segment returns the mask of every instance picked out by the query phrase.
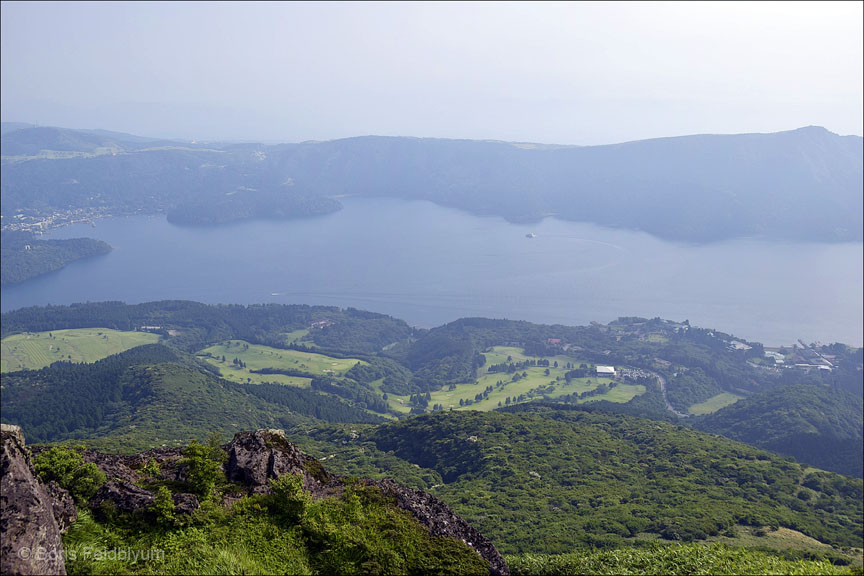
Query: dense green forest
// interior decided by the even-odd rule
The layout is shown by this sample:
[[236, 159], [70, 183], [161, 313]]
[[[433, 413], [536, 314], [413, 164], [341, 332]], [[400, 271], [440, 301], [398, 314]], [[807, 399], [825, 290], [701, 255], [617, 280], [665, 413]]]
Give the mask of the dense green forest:
[[[268, 304], [254, 305], [209, 305], [187, 301], [162, 301], [130, 305], [119, 302], [109, 302], [23, 308], [4, 313], [0, 333], [2, 337], [15, 333], [54, 330], [65, 328], [101, 327], [122, 330], [133, 330], [141, 326], [160, 326], [160, 332], [167, 337], [169, 330], [176, 330], [176, 334], [167, 338], [170, 345], [189, 352], [195, 352], [208, 345], [230, 339], [240, 339], [253, 343], [281, 347], [288, 346], [285, 333], [310, 327], [314, 322], [328, 322], [333, 324], [310, 332], [311, 343], [320, 347], [322, 351], [349, 352], [380, 349], [387, 344], [408, 337], [413, 331], [405, 322], [386, 315], [336, 307]], [[356, 324], [359, 320], [365, 325], [363, 330], [347, 333], [340, 327], [340, 323]]]
[[746, 398], [724, 409], [696, 420], [693, 425], [700, 429], [721, 434], [734, 439], [783, 454], [788, 454], [819, 467], [858, 477], [864, 476], [864, 456], [862, 452], [862, 397], [844, 390], [833, 389], [828, 385], [810, 383], [793, 385]]
[[[784, 526], [825, 542], [845, 546], [860, 546], [862, 535], [862, 481], [812, 469], [749, 446], [675, 425], [638, 418], [528, 403], [500, 412], [445, 412], [372, 427], [299, 429], [288, 435], [315, 455], [336, 454], [326, 462], [333, 471], [374, 477], [394, 473], [374, 454], [383, 453], [418, 466], [421, 473], [396, 479], [407, 484], [424, 481], [420, 486], [444, 500], [507, 553], [565, 553], [576, 547], [616, 547], [648, 533], [674, 542], [700, 540], [719, 535], [734, 535], [740, 526]], [[320, 444], [305, 441], [307, 435]]]
[[[587, 403], [585, 394], [533, 394], [523, 398], [578, 405], [584, 411], [621, 413], [695, 426], [785, 454], [827, 469], [861, 476], [862, 411], [853, 409], [862, 396], [862, 350], [838, 344], [787, 350], [789, 362], [811, 362], [819, 354], [831, 355], [833, 370], [780, 369], [765, 363], [763, 345], [716, 331], [660, 319], [621, 318], [606, 325], [577, 326], [543, 325], [528, 322], [466, 318], [429, 330], [412, 328], [396, 318], [348, 308], [293, 305], [207, 305], [180, 300], [130, 305], [116, 302], [25, 308], [2, 314], [2, 337], [17, 333], [91, 327], [133, 330], [147, 325], [163, 336], [162, 343], [178, 352], [195, 353], [213, 344], [233, 339], [274, 347], [364, 360], [343, 374], [311, 379], [315, 390], [281, 395], [321, 393], [374, 419], [374, 413], [388, 415], [387, 393], [423, 398], [427, 393], [471, 384], [492, 368], [485, 360], [493, 346], [517, 346], [529, 357], [571, 359], [574, 367], [585, 363], [613, 365], [638, 371], [626, 381], [644, 385], [645, 392], [624, 403], [609, 402], [600, 394]], [[680, 419], [666, 408], [666, 400], [679, 412], [723, 392], [746, 398], [709, 416]], [[74, 425], [76, 417], [57, 420], [55, 435], [38, 432], [40, 441], [86, 436], [92, 425]], [[23, 416], [12, 387], [5, 395], [4, 421]], [[411, 400], [413, 413], [431, 411], [435, 406]], [[197, 362], [195, 369], [219, 375], [212, 365]], [[277, 387], [253, 389], [274, 399]], [[666, 399], [657, 383], [660, 376], [666, 381]], [[8, 380], [12, 382], [35, 377], [23, 374]], [[308, 407], [295, 412], [318, 417]], [[259, 374], [279, 374], [279, 369], [265, 370]], [[832, 445], [830, 452], [817, 448]], [[580, 368], [569, 373], [584, 375]]]
[[[160, 446], [181, 446], [215, 432], [225, 442], [237, 430], [285, 428], [288, 438], [339, 474], [392, 479], [438, 496], [506, 553], [518, 555], [515, 565], [544, 574], [590, 561], [589, 549], [609, 551], [633, 545], [658, 563], [673, 549], [644, 550], [644, 543], [719, 542], [776, 547], [769, 535], [778, 529], [797, 536], [784, 559], [759, 552], [748, 558], [759, 567], [806, 557], [851, 563], [862, 543], [863, 488], [860, 477], [862, 351], [838, 344], [785, 351], [790, 359], [830, 355], [834, 369], [805, 371], [765, 365], [762, 345], [719, 332], [661, 319], [621, 318], [606, 325], [576, 327], [469, 318], [429, 330], [412, 328], [398, 319], [357, 310], [315, 306], [210, 306], [191, 302], [169, 301], [129, 305], [115, 302], [23, 309], [2, 314], [2, 336], [81, 327], [156, 331], [161, 343], [142, 345], [91, 363], [56, 362], [45, 368], [3, 373], [1, 421], [21, 425], [30, 442], [84, 443], [90, 448], [127, 453]], [[563, 393], [568, 379], [588, 376], [595, 364], [616, 365], [618, 382], [639, 383], [646, 391], [621, 404], [607, 400], [604, 394], [534, 394], [493, 412], [436, 409], [427, 402], [428, 395], [488, 378], [516, 377], [520, 370], [557, 369]], [[262, 359], [283, 351], [287, 368], [256, 368], [257, 383], [222, 379], [217, 365], [232, 362], [195, 355], [205, 348], [230, 341], [239, 356], [258, 345], [271, 347], [256, 353]], [[667, 408], [659, 377], [666, 381], [666, 399], [681, 410], [721, 392], [738, 394], [744, 398], [707, 416], [680, 418]], [[126, 543], [133, 533], [82, 517], [79, 545], [103, 537]], [[241, 519], [217, 516], [191, 548], [212, 546], [209, 537], [251, 522], [264, 531], [261, 517]], [[387, 394], [411, 394], [411, 418], [390, 410]], [[726, 548], [682, 548], [680, 562], [701, 554], [723, 559]], [[325, 359], [321, 368], [341, 359], [345, 367], [322, 375], [298, 362]], [[309, 383], [295, 386], [269, 382], [287, 371]], [[845, 472], [846, 476], [824, 471], [765, 450], [780, 452], [817, 467]], [[532, 559], [526, 554], [574, 554], [578, 556]], [[140, 536], [161, 543], [166, 533]], [[727, 435], [746, 444], [692, 428]]]
[[68, 263], [83, 258], [105, 254], [111, 251], [111, 246], [102, 241], [88, 238], [79, 238], [63, 240], [43, 240], [28, 232], [3, 231], [0, 235], [2, 246], [0, 252], [0, 276], [2, 285], [19, 283], [34, 277], [63, 268]]
[[220, 223], [243, 218], [311, 216], [339, 209], [336, 195], [383, 196], [425, 200], [482, 214], [495, 214], [518, 222], [550, 216], [616, 227], [637, 228], [666, 239], [703, 242], [744, 236], [821, 241], [860, 241], [862, 234], [862, 139], [812, 127], [772, 134], [710, 135], [655, 139], [609, 146], [522, 146], [505, 142], [377, 137], [274, 145], [167, 142], [108, 132], [26, 127], [3, 133], [2, 212], [7, 222], [20, 211], [43, 214], [81, 209], [117, 214], [163, 212], [174, 222], [190, 224]]
[[233, 383], [217, 377], [191, 357], [158, 344], [134, 348], [91, 364], [59, 362], [40, 370], [3, 374], [3, 421], [19, 424], [25, 431], [30, 442], [42, 442], [87, 439], [95, 446], [125, 451], [141, 450], [165, 444], [181, 445], [212, 430], [219, 430], [224, 437], [242, 429], [290, 427], [303, 422], [319, 421], [375, 423], [382, 420], [364, 410], [311, 390], [271, 385], [250, 386]]

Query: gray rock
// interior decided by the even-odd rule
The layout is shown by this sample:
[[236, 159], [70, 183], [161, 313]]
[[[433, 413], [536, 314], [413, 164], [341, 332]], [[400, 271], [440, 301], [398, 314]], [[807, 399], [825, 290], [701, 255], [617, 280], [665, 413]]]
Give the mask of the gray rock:
[[430, 494], [403, 486], [389, 479], [375, 481], [368, 481], [369, 485], [377, 486], [384, 495], [394, 498], [398, 507], [409, 512], [436, 537], [447, 537], [461, 540], [474, 550], [490, 564], [490, 574], [504, 576], [509, 575], [509, 567], [495, 546], [466, 521], [454, 513], [446, 504]]
[[74, 499], [69, 492], [59, 486], [56, 481], [52, 480], [44, 487], [52, 500], [52, 511], [61, 533], [65, 533], [71, 524], [77, 520], [77, 509], [75, 505]]
[[0, 423], [0, 433], [4, 439], [8, 436], [12, 437], [19, 445], [23, 447], [25, 445], [25, 441], [22, 430], [20, 426], [2, 423]]
[[0, 524], [0, 571], [4, 574], [66, 574], [60, 524], [55, 516], [56, 509], [65, 528], [74, 516], [74, 506], [68, 493], [57, 485], [48, 488], [35, 476], [20, 427], [3, 425], [0, 434], [2, 441], [0, 452]]
[[197, 498], [194, 494], [186, 493], [179, 493], [172, 496], [175, 507], [175, 512], [182, 514], [191, 514], [201, 507]]
[[[316, 498], [342, 495], [345, 487], [344, 479], [327, 473], [319, 461], [305, 454], [277, 429], [237, 433], [232, 442], [224, 446], [230, 456], [224, 470], [228, 480], [243, 485], [237, 492], [225, 496], [223, 504], [228, 507], [244, 493], [270, 493], [268, 482], [285, 474], [298, 474], [304, 478], [304, 487]], [[186, 474], [181, 449], [160, 449], [132, 456], [109, 455], [90, 451], [85, 452], [85, 460], [94, 463], [109, 476], [109, 482], [100, 488], [88, 504], [99, 517], [106, 505], [122, 512], [131, 513], [149, 508], [155, 501], [154, 494], [131, 483], [143, 477], [139, 471], [152, 458], [160, 464], [160, 477], [165, 480], [184, 481]], [[506, 576], [510, 573], [506, 562], [491, 543], [445, 504], [432, 495], [402, 486], [388, 479], [376, 481], [362, 480], [366, 485], [377, 487], [400, 508], [412, 514], [433, 536], [455, 538], [463, 541], [490, 564], [490, 574]], [[43, 515], [53, 522], [60, 553], [60, 564], [39, 566], [30, 571], [11, 565], [7, 568], [6, 559], [9, 555], [6, 543], [7, 446], [24, 446], [14, 431], [3, 428], [3, 506], [3, 573], [66, 573], [62, 561], [62, 544], [59, 538], [60, 530], [74, 520], [74, 505], [70, 507], [71, 497], [56, 485], [45, 487], [31, 477], [31, 485], [36, 486], [42, 496]], [[194, 494], [180, 493], [172, 496], [177, 514], [191, 514], [201, 506]], [[17, 530], [30, 539], [46, 539], [41, 522], [32, 521]], [[19, 462], [10, 478], [29, 469], [29, 461], [24, 465]], [[20, 450], [19, 460], [27, 460], [26, 452]]]
[[[268, 480], [287, 474], [301, 474], [304, 478], [304, 487], [317, 498], [339, 495], [344, 491], [344, 483], [339, 477], [328, 474], [319, 461], [305, 454], [293, 444], [287, 441], [283, 432], [276, 430], [259, 430], [255, 432], [242, 432], [237, 434], [228, 446], [229, 460], [226, 470], [229, 480], [242, 483], [253, 493], [269, 493]], [[446, 504], [429, 494], [402, 486], [389, 479], [377, 481], [366, 480], [366, 484], [378, 487], [384, 495], [394, 499], [398, 507], [411, 513], [433, 536], [455, 538], [463, 541], [490, 564], [490, 573], [499, 576], [509, 576], [509, 569], [504, 559], [494, 546], [474, 528], [450, 509]]]
[[270, 491], [268, 481], [286, 474], [298, 474], [303, 476], [305, 488], [314, 494], [326, 492], [329, 476], [317, 460], [305, 454], [285, 438], [284, 433], [279, 430], [260, 430], [253, 432], [238, 432], [228, 446], [229, 458], [226, 468], [226, 475], [229, 481], [237, 482], [245, 486], [253, 493], [266, 493]]
[[100, 518], [105, 504], [120, 512], [131, 513], [149, 507], [154, 503], [155, 497], [153, 493], [128, 482], [113, 480], [103, 485], [89, 501], [89, 506]]

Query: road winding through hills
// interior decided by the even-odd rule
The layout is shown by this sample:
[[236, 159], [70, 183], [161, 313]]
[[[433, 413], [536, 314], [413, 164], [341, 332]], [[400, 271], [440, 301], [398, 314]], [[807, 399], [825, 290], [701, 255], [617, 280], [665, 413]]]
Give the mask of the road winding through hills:
[[663, 399], [667, 409], [678, 417], [682, 418], [686, 418], [691, 416], [690, 414], [682, 413], [673, 408], [668, 399], [666, 388], [666, 383], [665, 378], [661, 375], [654, 372], [649, 372], [655, 376], [658, 380], [663, 397]]

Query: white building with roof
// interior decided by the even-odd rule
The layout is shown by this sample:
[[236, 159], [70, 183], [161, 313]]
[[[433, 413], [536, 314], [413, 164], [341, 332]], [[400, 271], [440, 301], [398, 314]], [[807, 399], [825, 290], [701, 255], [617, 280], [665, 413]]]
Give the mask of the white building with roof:
[[616, 376], [616, 372], [614, 366], [605, 366], [597, 365], [595, 368], [597, 376], [608, 377], [613, 378]]

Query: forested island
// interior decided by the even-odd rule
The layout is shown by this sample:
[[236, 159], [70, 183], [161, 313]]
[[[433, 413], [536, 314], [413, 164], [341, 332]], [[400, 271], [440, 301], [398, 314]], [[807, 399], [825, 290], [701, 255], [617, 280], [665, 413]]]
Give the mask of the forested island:
[[62, 268], [69, 263], [79, 259], [106, 254], [111, 251], [111, 246], [105, 242], [89, 238], [78, 238], [62, 240], [42, 240], [32, 233], [24, 231], [2, 231], [2, 244], [0, 259], [0, 284], [5, 285], [15, 284]]

